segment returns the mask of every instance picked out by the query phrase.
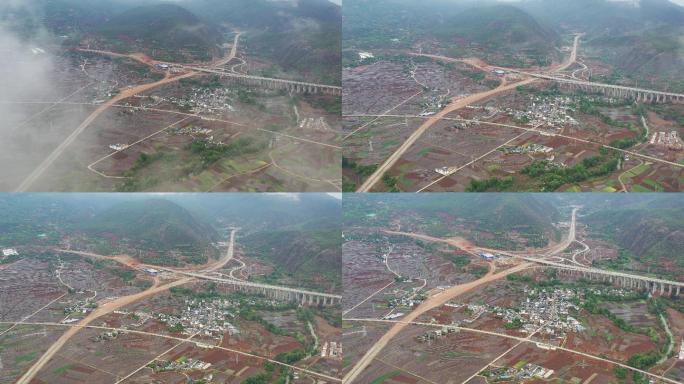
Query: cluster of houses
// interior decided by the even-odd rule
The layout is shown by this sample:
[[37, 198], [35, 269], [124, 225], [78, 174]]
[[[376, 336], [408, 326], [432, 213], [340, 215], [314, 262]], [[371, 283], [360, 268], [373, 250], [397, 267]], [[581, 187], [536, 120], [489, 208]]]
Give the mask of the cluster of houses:
[[577, 295], [575, 291], [570, 289], [544, 289], [526, 287], [524, 292], [529, 295], [522, 303], [515, 308], [509, 308], [493, 307], [491, 311], [508, 323], [521, 322], [523, 332], [531, 333], [542, 327], [542, 332], [552, 335], [563, 336], [568, 332], [580, 332], [585, 329], [578, 320], [568, 314], [573, 310], [579, 310], [579, 307], [574, 304], [573, 300]]
[[234, 90], [222, 87], [220, 88], [196, 88], [180, 97], [169, 96], [167, 100], [183, 109], [187, 109], [198, 114], [221, 114], [227, 112], [234, 112], [235, 108], [231, 104], [235, 99]]
[[2, 249], [2, 254], [3, 258], [11, 256], [18, 256], [18, 252], [16, 249], [12, 248], [4, 248], [6, 249]]
[[162, 313], [157, 314], [156, 318], [160, 321], [165, 323], [170, 327], [182, 326], [182, 333], [187, 334], [193, 334], [198, 333], [205, 336], [220, 339], [227, 331], [230, 335], [239, 334], [239, 329], [226, 320], [229, 318], [234, 318], [235, 314], [228, 310], [238, 308], [238, 304], [226, 299], [220, 299], [186, 299], [184, 309], [180, 315], [170, 315]]
[[[63, 312], [68, 315], [77, 315], [81, 314], [83, 315], [88, 313], [92, 311], [97, 308], [97, 304], [89, 299], [84, 300], [79, 300], [69, 304], [64, 307]], [[67, 318], [64, 322], [71, 319]]]
[[534, 143], [526, 143], [525, 145], [519, 146], [508, 146], [501, 149], [504, 153], [509, 154], [527, 154], [542, 153], [547, 154], [553, 151], [553, 148], [546, 146]]
[[679, 136], [677, 131], [673, 130], [674, 131], [666, 132], [661, 131], [659, 132], [654, 132], [650, 141], [650, 144], [654, 144], [665, 147], [671, 150], [681, 151], [684, 147], [684, 143]]
[[103, 342], [116, 339], [118, 336], [125, 333], [125, 331], [117, 330], [113, 330], [111, 331], [106, 331], [98, 335], [93, 336], [88, 339], [92, 341], [93, 342]]
[[545, 380], [549, 378], [554, 372], [554, 370], [545, 368], [535, 364], [530, 363], [520, 362], [524, 364], [517, 364], [513, 367], [500, 367], [492, 369], [487, 372], [487, 376], [493, 378], [494, 381], [513, 381], [518, 382], [535, 378]]
[[527, 125], [535, 127], [542, 127], [560, 129], [567, 125], [576, 125], [580, 124], [568, 113], [574, 110], [572, 105], [573, 98], [565, 96], [546, 97], [538, 96], [531, 96], [531, 103], [526, 110], [519, 110], [511, 108], [507, 108], [504, 110], [518, 121], [525, 121]]

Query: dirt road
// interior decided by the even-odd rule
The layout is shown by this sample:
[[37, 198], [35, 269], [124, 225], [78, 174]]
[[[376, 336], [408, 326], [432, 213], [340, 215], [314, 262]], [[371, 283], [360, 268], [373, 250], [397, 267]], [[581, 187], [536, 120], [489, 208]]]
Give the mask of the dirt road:
[[[475, 103], [523, 85], [528, 85], [540, 79], [537, 78], [530, 78], [519, 82], [508, 84], [504, 80], [500, 86], [495, 89], [471, 95], [464, 98], [453, 98], [447, 107], [427, 120], [407, 138], [408, 139], [378, 167], [374, 173], [357, 189], [357, 192], [369, 192], [381, 179], [384, 174], [391, 169], [410, 147], [434, 124], [451, 113], [463, 108], [468, 105]], [[553, 73], [564, 70], [571, 66], [576, 61], [579, 42], [581, 35], [576, 35], [574, 41], [572, 50], [568, 60], [554, 69]], [[433, 55], [422, 55], [442, 60], [463, 62], [472, 65], [481, 70], [486, 70], [486, 64], [480, 61], [472, 59], [456, 59]]]
[[[490, 263], [490, 270], [484, 277], [472, 282], [455, 286], [444, 291], [432, 292], [421, 305], [398, 322], [374, 344], [345, 377], [343, 382], [351, 384], [358, 376], [373, 360], [392, 338], [398, 334], [407, 324], [412, 322], [421, 315], [430, 310], [440, 306], [452, 299], [482, 285], [502, 278], [506, 276], [526, 269], [536, 264], [531, 262], [524, 262], [514, 267], [495, 274], [495, 263]], [[392, 235], [401, 235], [432, 242], [442, 242], [447, 243], [473, 255], [480, 249], [470, 245], [462, 239], [443, 239], [421, 234], [385, 230], [385, 233]], [[576, 216], [577, 208], [573, 208], [570, 228], [567, 237], [557, 245], [546, 250], [547, 255], [554, 255], [563, 251], [575, 240]]]
[[151, 288], [139, 293], [114, 300], [101, 305], [78, 323], [78, 327], [69, 328], [57, 341], [50, 346], [47, 350], [24, 374], [15, 384], [29, 384], [49, 360], [63, 347], [66, 342], [80, 330], [95, 320], [120, 308], [145, 298], [167, 290], [173, 287], [185, 284], [193, 280], [192, 278], [182, 278], [182, 279], [162, 285], [155, 284]]
[[459, 110], [469, 105], [510, 90], [520, 86], [532, 83], [539, 79], [528, 79], [526, 80], [500, 86], [494, 89], [462, 98], [458, 97], [451, 99], [451, 103], [444, 109], [427, 120], [406, 139], [403, 144], [382, 163], [377, 169], [357, 190], [357, 192], [369, 192], [380, 180], [385, 173], [390, 170], [405, 153], [430, 127], [452, 112]]
[[[199, 72], [192, 71], [179, 76], [173, 77], [168, 76], [163, 79], [156, 82], [141, 85], [120, 90], [120, 93], [100, 106], [90, 115], [44, 160], [38, 166], [15, 190], [15, 192], [26, 192], [42, 175], [64, 152], [87, 127], [98, 117], [105, 111], [118, 102], [149, 90], [187, 78], [195, 76]], [[128, 57], [148, 65], [153, 65], [157, 61], [150, 61], [140, 55], [135, 54], [125, 55], [109, 52], [93, 50], [88, 50], [92, 52], [111, 55], [118, 57]], [[224, 58], [215, 63], [214, 66], [218, 66], [226, 64], [236, 56], [239, 38], [242, 33], [237, 33], [230, 53]]]
[[532, 263], [524, 263], [512, 268], [498, 273], [494, 273], [495, 269], [492, 263], [491, 268], [489, 272], [483, 277], [472, 282], [454, 286], [446, 290], [437, 292], [433, 291], [429, 293], [429, 297], [417, 308], [406, 316], [401, 319], [401, 323], [395, 323], [390, 330], [383, 335], [366, 353], [356, 364], [348, 374], [344, 377], [343, 382], [351, 384], [374, 359], [378, 354], [389, 342], [393, 338], [406, 327], [408, 323], [412, 322], [423, 314], [446, 303], [451, 300], [463, 294], [483, 285], [505, 277], [510, 274], [518, 272], [527, 268], [533, 265]]
[[228, 248], [224, 256], [215, 263], [205, 270], [209, 272], [215, 271], [222, 268], [233, 259], [234, 253], [234, 249], [235, 235], [238, 230], [239, 229], [235, 228], [231, 230], [229, 243]]
[[[157, 279], [151, 288], [139, 293], [119, 298], [101, 305], [78, 323], [78, 327], [69, 328], [40, 358], [17, 382], [17, 384], [28, 384], [51, 358], [63, 347], [65, 343], [81, 329], [93, 321], [122, 307], [167, 290], [173, 287], [185, 284], [194, 280], [192, 277], [185, 277], [170, 283], [159, 285]], [[127, 256], [107, 257], [93, 253], [67, 250], [60, 251], [70, 253], [92, 258], [116, 261], [128, 267], [134, 268], [139, 265], [135, 260]], [[235, 234], [238, 229], [232, 229], [230, 237], [230, 241], [228, 249], [224, 256], [218, 261], [207, 269], [207, 271], [213, 271], [219, 269], [232, 260], [234, 253], [234, 246]]]
[[130, 88], [123, 89], [118, 95], [104, 103], [99, 107], [80, 124], [52, 153], [16, 188], [15, 192], [24, 192], [28, 190], [56, 160], [94, 120], [113, 105], [123, 100], [143, 92], [196, 75], [196, 72], [192, 72], [179, 76], [166, 78], [153, 83], [145, 84]]

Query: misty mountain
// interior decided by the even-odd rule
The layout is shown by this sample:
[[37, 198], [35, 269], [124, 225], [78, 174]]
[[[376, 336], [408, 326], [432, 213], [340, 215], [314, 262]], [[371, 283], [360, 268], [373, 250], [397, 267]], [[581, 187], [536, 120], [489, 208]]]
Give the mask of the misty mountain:
[[330, 84], [337, 84], [341, 83], [340, 48], [341, 7], [326, 0], [275, 1], [261, 0], [186, 0], [179, 3], [201, 17], [216, 24], [228, 24], [244, 29], [251, 29], [251, 34], [246, 43], [247, 48], [253, 55], [262, 55], [286, 70], [296, 71], [308, 78]]
[[680, 26], [684, 23], [684, 8], [665, 0], [642, 0], [636, 8], [632, 3], [601, 0], [526, 0], [519, 3], [518, 6], [543, 21], [558, 28], [565, 27], [579, 29], [589, 34], [612, 33], [622, 33], [639, 30], [645, 27], [652, 27], [665, 25]]
[[364, 49], [391, 48], [411, 49], [415, 44], [434, 41], [451, 56], [470, 56], [484, 53], [491, 55], [490, 60], [504, 60], [500, 64], [509, 63], [522, 64], [502, 56], [521, 55], [541, 63], [548, 63], [557, 53], [556, 48], [559, 44], [559, 36], [557, 32], [516, 5], [502, 4], [495, 1], [457, 1], [429, 0], [422, 2], [414, 2], [403, 0], [352, 0], [345, 3], [343, 33], [345, 48]]
[[135, 41], [138, 45], [147, 46], [153, 57], [155, 50], [170, 51], [186, 49], [203, 59], [209, 59], [212, 53], [216, 54], [220, 35], [218, 30], [205, 23], [192, 13], [186, 9], [177, 5], [161, 3], [163, 4], [150, 5], [133, 8], [116, 15], [94, 31], [112, 40], [117, 41], [123, 44], [129, 44]]
[[149, 199], [147, 200], [131, 201], [118, 204], [96, 215], [91, 219], [83, 222], [80, 229], [87, 233], [94, 235], [112, 237], [119, 239], [126, 239], [133, 244], [144, 248], [166, 250], [178, 248], [186, 248], [201, 249], [218, 239], [218, 235], [214, 228], [179, 205], [164, 199]]
[[[460, 194], [456, 197], [448, 193], [423, 194], [419, 200], [412, 195], [404, 196], [400, 195], [380, 196], [371, 195], [360, 198], [352, 194], [345, 196], [344, 211], [345, 226], [352, 226], [360, 222], [373, 222], [385, 227], [394, 218], [414, 215], [422, 218], [427, 222], [432, 221], [438, 223], [457, 219], [482, 231], [493, 233], [510, 234], [514, 232], [530, 238], [545, 239], [556, 239], [559, 234], [553, 225], [559, 221], [568, 219], [561, 215], [554, 200], [543, 195], [523, 194]], [[439, 231], [449, 224], [439, 225], [431, 224], [430, 228]], [[456, 233], [436, 233], [426, 233], [437, 236], [452, 236]], [[378, 217], [366, 215], [371, 212], [376, 213]]]
[[543, 25], [524, 11], [512, 5], [500, 5], [485, 6], [470, 8], [455, 16], [436, 28], [434, 34], [441, 38], [455, 41], [462, 40], [466, 43], [474, 43], [486, 46], [490, 49], [497, 49], [513, 51], [525, 51], [540, 55], [549, 55], [558, 43], [560, 38], [557, 32], [547, 26]]

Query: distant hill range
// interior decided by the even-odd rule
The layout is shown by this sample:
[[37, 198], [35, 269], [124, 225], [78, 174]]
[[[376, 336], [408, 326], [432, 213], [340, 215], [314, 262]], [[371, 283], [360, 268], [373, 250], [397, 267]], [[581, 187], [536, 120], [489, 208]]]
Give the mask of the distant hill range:
[[91, 220], [86, 220], [81, 224], [80, 229], [92, 235], [112, 237], [121, 240], [127, 240], [130, 244], [143, 249], [158, 251], [177, 250], [182, 249], [203, 250], [213, 241], [217, 240], [218, 235], [214, 228], [197, 218], [187, 210], [179, 205], [164, 199], [152, 199], [127, 202], [117, 204], [102, 212], [97, 214]]
[[[445, 194], [425, 194], [419, 200], [410, 194], [384, 195], [366, 195], [360, 198], [352, 194], [345, 196], [345, 207], [344, 214], [345, 226], [353, 226], [363, 223], [385, 227], [391, 226], [393, 220], [403, 216], [421, 216], [426, 234], [439, 237], [462, 236], [463, 233], [453, 233], [455, 221], [481, 232], [485, 232], [500, 238], [498, 246], [513, 246], [511, 235], [528, 239], [529, 246], [542, 247], [560, 238], [560, 233], [554, 226], [558, 221], [567, 220], [557, 209], [557, 202], [552, 196], [527, 194], [466, 194], [451, 199]], [[491, 239], [492, 235], [473, 239], [479, 245], [488, 246], [492, 245], [485, 237]], [[383, 212], [375, 216], [367, 216], [368, 212]]]
[[152, 56], [157, 59], [178, 60], [180, 54], [194, 59], [208, 61], [215, 55], [219, 54], [218, 45], [221, 40], [221, 33], [215, 28], [205, 23], [191, 12], [180, 6], [173, 4], [156, 4], [129, 9], [113, 17], [99, 27], [94, 29], [95, 32], [101, 34], [121, 48], [132, 47], [142, 47]]
[[219, 53], [219, 44], [232, 42], [222, 36], [223, 32], [238, 28], [248, 33], [240, 46], [249, 50], [251, 54], [273, 61], [279, 68], [295, 73], [293, 77], [316, 82], [331, 84], [341, 84], [340, 46], [341, 36], [341, 7], [327, 0], [272, 1], [268, 0], [178, 0], [174, 1], [154, 0], [26, 0], [18, 3], [6, 4], [0, 3], [0, 20], [25, 35], [37, 34], [41, 29], [41, 23], [56, 35], [70, 37], [69, 43], [78, 44], [84, 37], [97, 38], [119, 52], [143, 52], [156, 59], [171, 61], [207, 60]]
[[264, 56], [286, 70], [299, 72], [306, 78], [329, 84], [341, 84], [341, 78], [341, 7], [325, 0], [272, 1], [265, 0], [184, 0], [179, 3], [205, 19], [217, 24], [229, 24], [253, 31], [245, 45], [253, 54]]
[[434, 34], [444, 40], [462, 41], [466, 44], [475, 44], [483, 46], [487, 51], [499, 51], [512, 54], [516, 53], [531, 57], [540, 57], [544, 59], [539, 64], [546, 64], [548, 59], [555, 55], [555, 48], [560, 44], [560, 37], [556, 31], [540, 23], [533, 17], [524, 11], [511, 5], [498, 4], [471, 8], [455, 16], [436, 28]]
[[[545, 64], [557, 56], [560, 39], [556, 31], [530, 15], [524, 9], [508, 4], [501, 4], [494, 1], [466, 1], [452, 2], [440, 0], [428, 0], [421, 2], [412, 2], [405, 0], [349, 0], [344, 5], [345, 21], [344, 30], [345, 48], [369, 49], [384, 48], [408, 48], [416, 44], [436, 40], [439, 46], [452, 56], [486, 55], [491, 60], [502, 60], [507, 56], [508, 62], [498, 61], [497, 64], [521, 65], [519, 57]], [[514, 55], [518, 56], [517, 60], [510, 59]]]

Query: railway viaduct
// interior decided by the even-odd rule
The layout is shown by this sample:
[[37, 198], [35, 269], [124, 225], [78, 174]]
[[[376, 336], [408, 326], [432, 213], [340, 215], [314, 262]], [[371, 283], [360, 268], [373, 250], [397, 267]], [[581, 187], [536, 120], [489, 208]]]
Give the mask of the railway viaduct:
[[562, 88], [573, 90], [582, 90], [586, 92], [597, 93], [602, 93], [607, 96], [617, 98], [631, 99], [638, 102], [649, 103], [684, 103], [684, 94], [673, 93], [630, 87], [584, 81], [559, 77], [543, 74], [538, 74], [519, 71], [512, 71], [525, 75], [551, 81], [558, 82]]
[[647, 290], [654, 294], [674, 296], [678, 296], [684, 292], [684, 282], [671, 281], [647, 276], [635, 275], [627, 273], [613, 271], [609, 271], [595, 268], [575, 266], [561, 263], [554, 262], [543, 259], [531, 257], [519, 257], [522, 259], [540, 264], [544, 266], [558, 269], [562, 274], [569, 277], [578, 278], [608, 282], [617, 286], [627, 288], [639, 290]]
[[304, 305], [331, 306], [341, 303], [341, 296], [332, 294], [317, 292], [294, 288], [257, 283], [234, 279], [229, 279], [207, 275], [199, 273], [176, 271], [172, 272], [188, 276], [228, 285], [234, 290], [259, 294], [279, 300], [288, 301], [296, 301]]
[[339, 96], [342, 92], [342, 87], [336, 86], [296, 81], [272, 78], [250, 75], [246, 75], [224, 71], [217, 69], [212, 69], [200, 67], [186, 67], [184, 66], [180, 68], [221, 75], [219, 76], [226, 77], [239, 84], [274, 89], [285, 89], [289, 91], [300, 93], [310, 93], [314, 94], [319, 93]]

